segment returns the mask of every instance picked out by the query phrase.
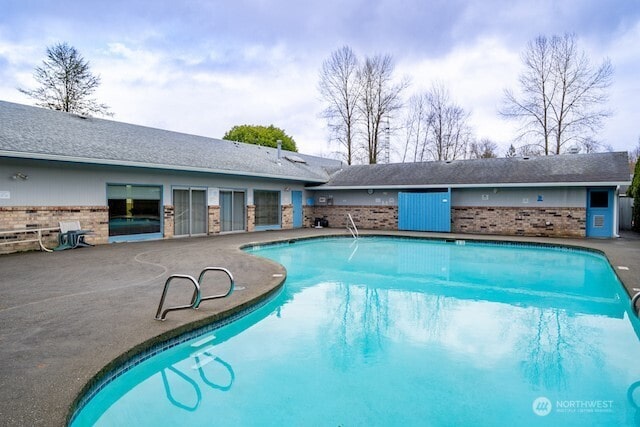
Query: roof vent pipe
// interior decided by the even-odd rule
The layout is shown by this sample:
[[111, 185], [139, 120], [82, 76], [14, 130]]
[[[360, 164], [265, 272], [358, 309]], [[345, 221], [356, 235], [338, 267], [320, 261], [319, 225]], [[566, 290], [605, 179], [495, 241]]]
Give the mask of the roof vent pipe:
[[280, 164], [281, 154], [282, 145], [282, 141], [281, 140], [277, 140], [277, 160], [278, 164]]

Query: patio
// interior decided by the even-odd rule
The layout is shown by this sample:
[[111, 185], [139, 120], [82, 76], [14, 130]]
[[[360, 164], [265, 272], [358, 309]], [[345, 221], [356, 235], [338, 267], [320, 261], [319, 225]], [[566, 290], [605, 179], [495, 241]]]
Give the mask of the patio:
[[[212, 237], [101, 245], [95, 247], [51, 253], [39, 252], [20, 253], [0, 256], [0, 294], [0, 417], [4, 425], [59, 426], [66, 423], [70, 408], [81, 391], [96, 374], [152, 345], [229, 315], [257, 302], [281, 286], [286, 273], [282, 267], [270, 261], [254, 257], [241, 251], [242, 245], [325, 235], [351, 236], [345, 229], [297, 229], [299, 230], [230, 234]], [[198, 311], [188, 310], [169, 313], [165, 322], [156, 321], [154, 317], [165, 280], [172, 273], [196, 275], [206, 266], [227, 267], [233, 274], [239, 289], [226, 299], [203, 302]], [[433, 238], [517, 241], [569, 245], [593, 248], [604, 252], [631, 295], [640, 290], [640, 236], [631, 233], [614, 240], [551, 239], [406, 232], [361, 232], [361, 234], [407, 235]]]

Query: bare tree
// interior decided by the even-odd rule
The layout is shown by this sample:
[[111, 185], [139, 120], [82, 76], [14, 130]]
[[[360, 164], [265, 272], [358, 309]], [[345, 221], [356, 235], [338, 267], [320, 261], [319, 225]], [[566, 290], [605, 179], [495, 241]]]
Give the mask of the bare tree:
[[604, 106], [608, 100], [608, 89], [612, 82], [613, 68], [610, 61], [606, 58], [598, 68], [593, 67], [585, 53], [578, 51], [575, 35], [567, 34], [563, 36], [554, 36], [549, 39], [542, 35], [529, 43], [521, 58], [526, 69], [519, 77], [521, 94], [517, 95], [510, 90], [505, 90], [505, 102], [500, 114], [505, 118], [519, 120], [522, 124], [519, 134], [516, 139], [533, 152], [538, 151], [545, 155], [561, 153], [566, 146], [588, 144], [593, 149], [593, 136], [602, 128], [604, 120], [612, 114]]
[[361, 93], [361, 86], [357, 76], [359, 67], [357, 58], [349, 46], [345, 46], [333, 52], [329, 58], [323, 62], [322, 68], [320, 73], [319, 88], [320, 93], [327, 106], [323, 112], [323, 117], [327, 119], [333, 140], [337, 141], [346, 150], [345, 159], [348, 165], [352, 164], [354, 155], [356, 128], [359, 110], [357, 108]]
[[468, 124], [469, 114], [461, 107], [452, 102], [448, 89], [441, 83], [435, 83], [426, 94], [428, 109], [429, 130], [426, 147], [431, 159], [439, 161], [460, 159], [465, 157], [468, 144], [472, 138], [472, 131]]
[[399, 83], [393, 83], [394, 64], [391, 55], [377, 55], [366, 58], [359, 71], [359, 78], [362, 90], [358, 105], [358, 108], [362, 118], [365, 138], [364, 148], [369, 164], [375, 164], [378, 160], [378, 156], [381, 152], [383, 147], [379, 143], [379, 139], [386, 127], [383, 124], [383, 119], [388, 118], [402, 107], [401, 93], [408, 85], [408, 81], [404, 80]]
[[36, 100], [36, 105], [51, 109], [89, 116], [93, 114], [112, 116], [107, 105], [99, 103], [94, 99], [90, 98], [100, 84], [100, 77], [91, 73], [89, 65], [74, 47], [70, 46], [66, 43], [60, 43], [46, 49], [47, 59], [43, 60], [43, 65], [35, 68], [34, 78], [41, 85], [35, 89], [17, 89], [21, 92]]
[[427, 107], [427, 101], [425, 93], [418, 95], [414, 95], [408, 100], [407, 110], [404, 122], [404, 146], [402, 162], [421, 162], [426, 160], [427, 151], [426, 146], [427, 138], [430, 126], [430, 122]]
[[472, 141], [469, 145], [469, 158], [473, 159], [490, 158], [497, 158], [497, 144], [486, 138], [484, 138], [479, 141]]

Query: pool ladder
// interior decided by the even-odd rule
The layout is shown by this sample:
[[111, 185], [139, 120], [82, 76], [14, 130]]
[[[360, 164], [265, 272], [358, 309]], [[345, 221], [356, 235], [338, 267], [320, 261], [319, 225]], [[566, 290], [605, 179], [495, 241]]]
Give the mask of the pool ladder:
[[354, 221], [350, 213], [347, 213], [347, 223], [346, 227], [351, 234], [352, 234], [353, 238], [357, 240], [359, 237], [359, 233]]
[[631, 308], [633, 313], [638, 317], [640, 317], [640, 309], [637, 309], [636, 307], [637, 303], [640, 298], [640, 292], [638, 292], [632, 297], [631, 302]]
[[[234, 290], [235, 284], [232, 274], [226, 268], [220, 267], [205, 267], [200, 273], [197, 280], [192, 276], [183, 274], [172, 274], [165, 282], [164, 288], [156, 314], [155, 319], [158, 320], [165, 321], [167, 312], [192, 308], [193, 309], [197, 309], [202, 301], [224, 298], [232, 294]], [[190, 303], [189, 304], [170, 307], [162, 310], [170, 284], [175, 279], [189, 280], [194, 287], [194, 292]], [[228, 276], [230, 283], [228, 291], [225, 294], [202, 297], [201, 292], [201, 283], [206, 273], [212, 271], [220, 271], [224, 273]]]

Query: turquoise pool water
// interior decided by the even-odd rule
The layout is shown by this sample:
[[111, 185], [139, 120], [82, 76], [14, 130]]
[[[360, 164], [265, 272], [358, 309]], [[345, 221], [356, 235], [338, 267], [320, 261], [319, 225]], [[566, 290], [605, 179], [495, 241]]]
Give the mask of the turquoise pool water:
[[77, 415], [72, 426], [109, 426], [208, 425], [240, 426], [289, 425], [303, 426], [580, 425], [636, 425], [640, 400], [640, 349], [638, 320], [630, 314], [628, 297], [604, 257], [591, 253], [551, 248], [387, 238], [362, 238], [358, 241], [338, 238], [302, 241], [250, 249], [253, 254], [273, 259], [287, 267], [288, 275], [284, 290], [267, 304], [239, 320], [164, 351], [140, 363], [104, 386]]

